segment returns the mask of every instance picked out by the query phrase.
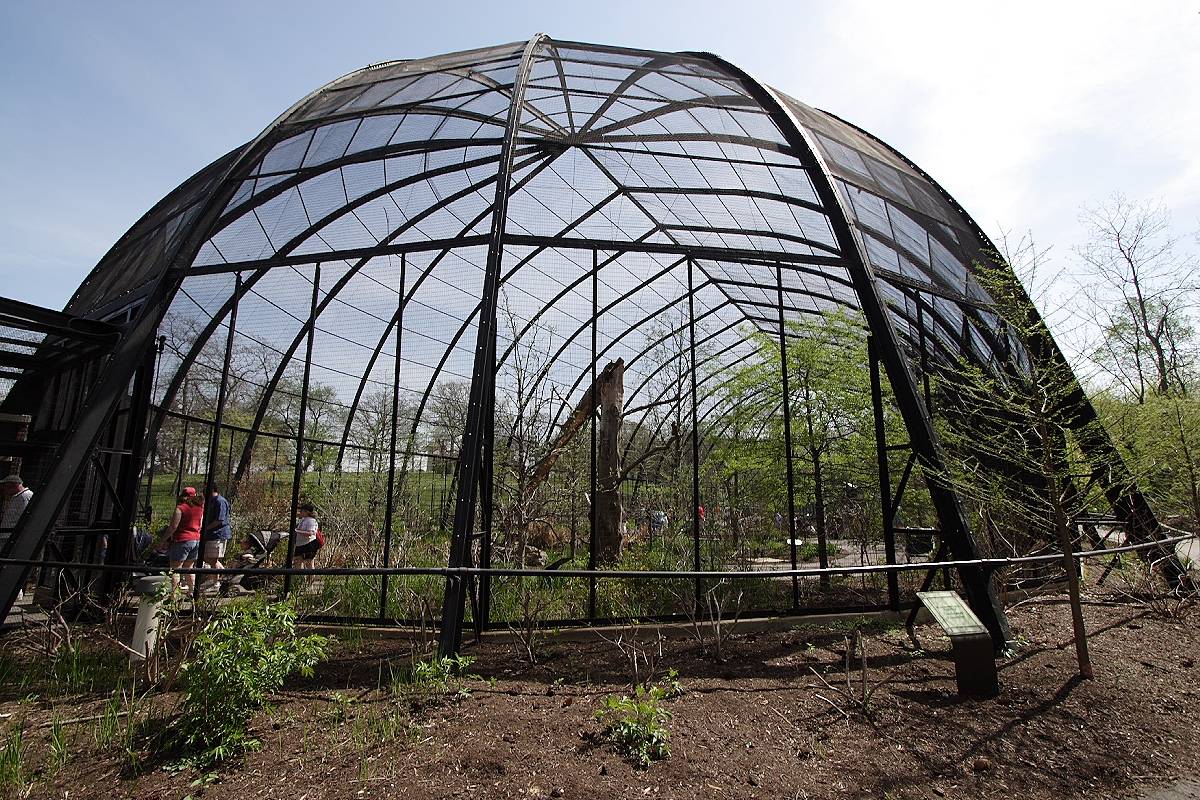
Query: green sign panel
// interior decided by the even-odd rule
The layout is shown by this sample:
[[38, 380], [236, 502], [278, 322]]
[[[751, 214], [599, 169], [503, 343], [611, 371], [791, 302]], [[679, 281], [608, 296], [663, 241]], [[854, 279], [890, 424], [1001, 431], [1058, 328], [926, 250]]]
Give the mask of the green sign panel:
[[916, 593], [918, 597], [938, 623], [950, 637], [987, 634], [987, 630], [963, 599], [955, 591], [929, 591]]

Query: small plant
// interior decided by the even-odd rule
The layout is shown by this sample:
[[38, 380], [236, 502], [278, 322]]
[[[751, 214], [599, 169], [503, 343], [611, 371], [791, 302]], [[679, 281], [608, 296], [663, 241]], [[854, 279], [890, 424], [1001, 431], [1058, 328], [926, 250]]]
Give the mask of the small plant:
[[416, 662], [413, 667], [412, 681], [414, 685], [428, 688], [444, 694], [449, 693], [452, 681], [459, 677], [466, 678], [473, 677], [464, 671], [475, 661], [473, 657], [459, 654], [434, 659]]
[[516, 618], [508, 622], [509, 630], [522, 648], [526, 660], [531, 665], [536, 664], [539, 654], [537, 647], [541, 623], [549, 602], [549, 597], [535, 586], [530, 586], [528, 581], [521, 581], [516, 588]]
[[219, 761], [241, 750], [256, 748], [260, 742], [247, 736], [246, 727], [250, 719], [265, 703], [267, 695], [281, 688], [286, 677], [294, 672], [311, 675], [315, 664], [324, 657], [327, 639], [320, 636], [297, 636], [295, 611], [290, 603], [231, 605], [207, 625], [195, 642], [195, 657], [183, 665], [186, 683], [181, 715], [175, 723], [171, 743], [183, 750], [190, 762], [201, 765]]
[[333, 709], [333, 720], [334, 724], [342, 724], [349, 716], [351, 710], [357, 702], [356, 698], [337, 692], [332, 695], [330, 699]]
[[392, 691], [408, 701], [414, 710], [426, 705], [437, 704], [445, 698], [464, 699], [471, 694], [465, 686], [457, 686], [457, 680], [481, 678], [477, 675], [466, 672], [475, 659], [461, 654], [456, 655], [415, 661], [408, 670], [390, 668], [390, 683]]
[[[827, 687], [842, 697], [852, 709], [859, 712], [869, 720], [872, 720], [872, 706], [875, 693], [894, 679], [901, 666], [896, 666], [880, 681], [873, 686], [869, 682], [867, 664], [867, 641], [860, 630], [855, 630], [853, 646], [848, 635], [844, 637], [845, 648], [844, 657], [844, 674], [846, 687], [844, 690], [830, 683], [814, 668], [810, 666], [810, 670]], [[853, 655], [857, 652], [861, 660], [861, 691], [856, 692], [852, 683], [851, 664]], [[814, 695], [823, 700], [849, 719], [849, 714], [841, 706], [819, 694]], [[826, 665], [824, 669], [826, 673], [831, 671], [830, 665]]]
[[672, 668], [659, 680], [666, 699], [673, 698], [682, 696], [686, 691], [684, 684], [679, 679], [679, 674], [676, 669]]
[[[709, 625], [714, 652], [713, 657], [717, 664], [723, 663], [723, 647], [726, 641], [732, 634], [740, 619], [743, 592], [739, 589], [732, 587], [726, 579], [721, 579], [705, 593], [705, 599], [709, 612]], [[728, 624], [724, 624], [727, 617], [731, 618]]]
[[631, 619], [611, 638], [601, 633], [600, 637], [617, 648], [628, 664], [631, 687], [649, 685], [657, 673], [659, 665], [664, 656], [663, 645], [665, 639], [660, 626], [653, 626], [653, 638], [642, 638], [646, 632], [636, 619]]
[[1187, 618], [1194, 609], [1200, 596], [1195, 583], [1191, 581], [1174, 582], [1168, 579], [1162, 569], [1163, 565], [1171, 556], [1156, 559], [1149, 564], [1141, 564], [1145, 576], [1144, 581], [1146, 602], [1150, 609], [1162, 618], [1170, 620], [1182, 620]]
[[52, 767], [58, 767], [66, 762], [70, 754], [72, 739], [68, 731], [68, 727], [63, 721], [56, 711], [52, 717], [49, 745], [50, 761]]
[[671, 754], [668, 743], [669, 733], [664, 723], [673, 715], [661, 706], [661, 702], [668, 694], [666, 689], [655, 686], [648, 690], [637, 685], [633, 697], [626, 695], [617, 698], [607, 694], [602, 702], [602, 708], [596, 712], [596, 718], [605, 724], [605, 734], [622, 753], [632, 759], [637, 765], [645, 769], [653, 761], [667, 758]]
[[195, 794], [190, 793], [183, 798], [183, 800], [193, 800], [195, 796], [201, 794], [205, 788], [219, 779], [219, 773], [215, 772], [210, 772], [192, 781], [189, 785], [190, 789], [195, 790]]
[[117, 692], [110, 696], [105, 705], [95, 728], [95, 736], [97, 744], [102, 748], [110, 747], [116, 742], [120, 731], [120, 719], [122, 715], [123, 699], [119, 687]]

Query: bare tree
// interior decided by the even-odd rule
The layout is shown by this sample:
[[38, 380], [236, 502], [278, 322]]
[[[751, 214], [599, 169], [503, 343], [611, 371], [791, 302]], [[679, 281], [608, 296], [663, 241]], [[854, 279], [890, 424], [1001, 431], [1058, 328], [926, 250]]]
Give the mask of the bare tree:
[[1090, 272], [1083, 277], [1082, 294], [1088, 302], [1088, 315], [1104, 332], [1100, 343], [1089, 356], [1137, 403], [1145, 402], [1148, 396], [1184, 396], [1188, 393], [1189, 373], [1195, 361], [1194, 332], [1188, 316], [1196, 301], [1196, 290], [1200, 283], [1200, 258], [1176, 250], [1180, 239], [1172, 233], [1170, 211], [1159, 201], [1131, 201], [1119, 193], [1103, 202], [1084, 208], [1079, 218], [1089, 233], [1088, 243], [1072, 249]]

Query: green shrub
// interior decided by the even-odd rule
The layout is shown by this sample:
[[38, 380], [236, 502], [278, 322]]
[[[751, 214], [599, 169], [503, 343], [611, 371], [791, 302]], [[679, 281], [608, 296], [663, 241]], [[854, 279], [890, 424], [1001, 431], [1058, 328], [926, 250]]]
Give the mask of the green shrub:
[[252, 604], [227, 607], [197, 638], [195, 646], [196, 657], [183, 665], [186, 682], [182, 713], [175, 723], [171, 743], [182, 749], [191, 762], [206, 764], [223, 759], [241, 750], [258, 746], [259, 742], [247, 736], [246, 727], [251, 718], [264, 704], [267, 696], [281, 688], [286, 677], [294, 672], [311, 675], [315, 664], [324, 657], [327, 639], [320, 636], [298, 637], [296, 629], [296, 614], [290, 603]]
[[659, 704], [669, 693], [668, 689], [653, 687], [647, 690], [638, 685], [632, 698], [624, 694], [619, 699], [607, 694], [602, 702], [602, 708], [596, 712], [596, 718], [605, 723], [605, 734], [623, 754], [628, 756], [639, 766], [647, 768], [651, 761], [665, 759], [671, 754], [667, 741], [669, 734], [664, 723], [673, 715]]

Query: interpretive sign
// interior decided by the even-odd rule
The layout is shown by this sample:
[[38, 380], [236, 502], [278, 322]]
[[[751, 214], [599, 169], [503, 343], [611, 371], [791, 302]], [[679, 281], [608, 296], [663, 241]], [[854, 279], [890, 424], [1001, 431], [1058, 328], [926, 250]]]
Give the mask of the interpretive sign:
[[999, 692], [993, 642], [990, 633], [962, 598], [954, 591], [927, 591], [917, 593], [918, 599], [950, 637], [955, 665], [958, 691], [961, 695], [996, 696]]

